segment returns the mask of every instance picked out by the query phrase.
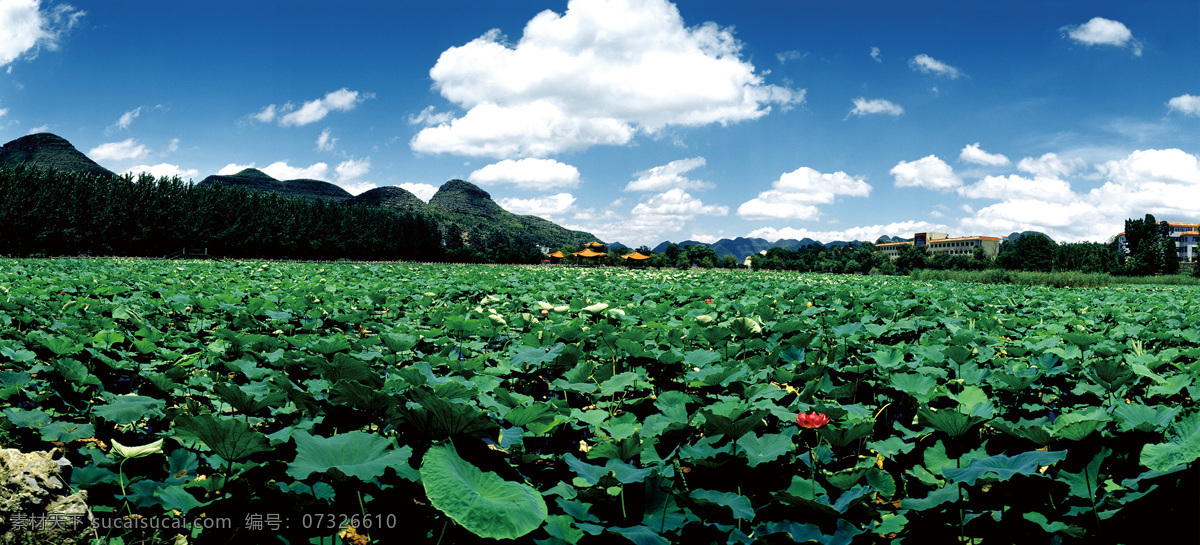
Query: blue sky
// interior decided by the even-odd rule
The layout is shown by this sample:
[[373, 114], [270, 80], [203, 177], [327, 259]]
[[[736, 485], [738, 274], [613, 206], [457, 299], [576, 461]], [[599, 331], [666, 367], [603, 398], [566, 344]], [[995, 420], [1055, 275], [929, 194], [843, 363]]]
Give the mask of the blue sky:
[[475, 182], [512, 212], [535, 214], [627, 245], [746, 236], [846, 240], [928, 231], [997, 236], [1032, 228], [1062, 241], [1105, 240], [1122, 229], [1123, 219], [1152, 213], [1160, 219], [1200, 222], [1200, 1], [919, 2], [696, 1], [673, 4], [659, 0], [356, 2], [268, 1], [200, 2], [0, 0], [0, 142], [43, 131], [58, 134], [113, 171], [143, 170], [195, 180], [253, 165], [280, 179], [304, 177], [328, 180], [356, 193], [378, 186], [404, 186], [427, 200], [439, 184], [455, 177]]

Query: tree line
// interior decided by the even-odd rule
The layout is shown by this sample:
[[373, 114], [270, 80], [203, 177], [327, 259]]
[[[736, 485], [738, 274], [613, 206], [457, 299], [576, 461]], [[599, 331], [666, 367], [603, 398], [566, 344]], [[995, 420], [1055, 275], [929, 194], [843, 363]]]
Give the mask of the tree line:
[[149, 175], [109, 177], [75, 173], [23, 165], [0, 168], [0, 254], [15, 256], [111, 255], [141, 257], [163, 257], [187, 248], [203, 248], [212, 256], [238, 258], [288, 258], [292, 259], [437, 260], [442, 256], [441, 234], [438, 223], [422, 215], [369, 206], [347, 205], [319, 199], [301, 199], [219, 185], [196, 186], [176, 178], [155, 178]]

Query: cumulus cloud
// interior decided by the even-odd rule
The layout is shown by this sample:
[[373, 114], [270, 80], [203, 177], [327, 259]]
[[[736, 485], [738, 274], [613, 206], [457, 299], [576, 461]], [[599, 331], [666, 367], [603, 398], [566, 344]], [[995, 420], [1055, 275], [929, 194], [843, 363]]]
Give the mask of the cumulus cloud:
[[885, 99], [867, 99], [863, 97], [858, 97], [853, 100], [854, 108], [850, 111], [848, 115], [863, 116], [873, 114], [886, 114], [896, 116], [902, 115], [904, 111], [902, 107]]
[[726, 216], [729, 210], [727, 206], [713, 205], [706, 205], [700, 200], [694, 197], [681, 188], [675, 188], [656, 195], [645, 201], [636, 205], [631, 212], [634, 216], [639, 215], [683, 220], [687, 220], [699, 215]]
[[543, 190], [562, 187], [573, 188], [580, 184], [580, 174], [577, 168], [551, 159], [524, 158], [519, 160], [508, 159], [485, 166], [471, 173], [468, 177], [468, 181], [481, 185], [497, 185], [510, 184], [522, 189]]
[[412, 125], [440, 125], [449, 122], [454, 119], [454, 114], [450, 112], [436, 112], [435, 107], [431, 105], [424, 108], [421, 112], [414, 116], [412, 115], [408, 116], [408, 122]]
[[1121, 217], [1132, 217], [1149, 213], [1183, 221], [1200, 216], [1200, 160], [1197, 156], [1178, 149], [1160, 150], [1137, 150], [1120, 160], [1111, 160], [1095, 166], [1106, 182], [1089, 193], [1090, 201], [1095, 203], [1108, 213]]
[[[322, 161], [307, 167], [298, 167], [289, 165], [286, 160], [276, 162], [258, 169], [262, 172], [278, 180], [309, 179], [321, 180], [325, 179], [329, 169], [328, 165]], [[235, 174], [247, 168], [257, 168], [253, 162], [247, 165], [231, 164], [227, 165], [218, 171], [218, 175], [230, 175]]]
[[1087, 46], [1102, 45], [1109, 45], [1119, 47], [1130, 47], [1135, 56], [1140, 56], [1142, 52], [1142, 44], [1123, 23], [1099, 17], [1095, 17], [1082, 25], [1071, 25], [1065, 26], [1060, 29], [1064, 36], [1076, 42]]
[[1050, 202], [1038, 199], [1012, 199], [980, 209], [972, 217], [964, 218], [959, 225], [967, 234], [1002, 234], [1030, 230], [1043, 232], [1057, 241], [1073, 241], [1083, 239], [1097, 241], [1104, 240], [1116, 233], [1095, 206], [1086, 202]]
[[317, 140], [317, 146], [319, 151], [332, 151], [334, 148], [338, 139], [331, 136], [331, 131], [329, 128], [325, 128], [320, 134]]
[[144, 145], [138, 144], [135, 139], [131, 138], [118, 142], [104, 143], [90, 150], [87, 154], [92, 159], [97, 161], [112, 160], [134, 160], [143, 158], [150, 153]]
[[782, 239], [794, 239], [799, 240], [807, 238], [824, 242], [857, 240], [873, 242], [883, 235], [907, 238], [918, 232], [947, 232], [948, 227], [943, 224], [920, 221], [906, 221], [886, 224], [855, 227], [843, 230], [815, 230], [787, 227], [783, 228], [765, 227], [751, 231], [745, 236], [753, 238], [762, 238], [772, 242]]
[[180, 140], [179, 138], [173, 138], [169, 143], [164, 153], [172, 153], [178, 150], [179, 146]]
[[344, 182], [346, 183], [339, 182], [338, 185], [352, 195], [356, 196], [377, 187], [376, 184], [368, 182]]
[[920, 187], [937, 190], [949, 190], [962, 186], [962, 179], [954, 173], [952, 167], [933, 154], [915, 161], [911, 162], [901, 161], [888, 172], [895, 178], [895, 187]]
[[564, 216], [573, 206], [576, 199], [572, 194], [563, 192], [553, 195], [526, 199], [512, 198], [504, 198], [496, 201], [501, 207], [515, 214], [522, 215], [534, 215], [552, 220]]
[[925, 54], [919, 54], [910, 59], [909, 66], [913, 69], [926, 74], [932, 74], [952, 79], [956, 79], [963, 74], [959, 69], [944, 63]]
[[729, 211], [727, 206], [707, 205], [681, 188], [674, 188], [637, 203], [628, 214], [619, 214], [611, 209], [622, 204], [621, 198], [613, 202], [604, 210], [589, 209], [576, 211], [573, 217], [578, 220], [582, 219], [602, 222], [585, 225], [563, 224], [567, 228], [585, 230], [596, 234], [606, 240], [618, 240], [630, 245], [654, 244], [694, 223], [698, 216], [726, 216]]
[[286, 127], [307, 125], [324, 119], [329, 113], [337, 111], [343, 112], [352, 110], [359, 104], [366, 100], [374, 97], [373, 93], [362, 93], [344, 88], [328, 93], [322, 98], [305, 102], [297, 108], [291, 101], [281, 106], [270, 104], [251, 116], [261, 122], [268, 123], [277, 121], [281, 125]]
[[804, 101], [804, 91], [766, 84], [752, 64], [741, 59], [741, 46], [730, 30], [708, 23], [688, 28], [674, 5], [664, 0], [572, 0], [564, 14], [544, 10], [527, 23], [521, 38], [512, 45], [496, 29], [462, 46], [444, 51], [430, 72], [435, 87], [446, 99], [467, 110], [463, 116], [422, 129], [409, 143], [415, 152], [500, 157], [538, 157], [600, 145], [625, 145], [638, 133], [655, 134], [669, 126], [699, 126], [714, 123], [727, 124], [760, 118], [777, 105], [785, 109]]
[[1185, 94], [1180, 96], [1171, 98], [1167, 104], [1170, 112], [1178, 112], [1184, 115], [1190, 115], [1200, 117], [1200, 96], [1194, 96], [1189, 94]]
[[1010, 164], [1010, 160], [1005, 156], [1001, 154], [992, 154], [982, 150], [979, 143], [977, 142], [963, 148], [960, 154], [960, 160], [971, 163], [990, 166], [1002, 166]]
[[881, 51], [879, 47], [874, 47], [874, 46], [870, 48], [870, 57], [876, 61], [876, 62], [880, 63], [882, 62]]
[[403, 183], [398, 186], [407, 190], [427, 203], [439, 188], [430, 184], [420, 183]]
[[631, 181], [625, 186], [624, 191], [665, 191], [673, 188], [692, 189], [708, 189], [714, 187], [712, 183], [690, 179], [683, 174], [706, 165], [704, 156], [672, 161], [666, 165], [658, 166], [634, 173], [635, 179]]
[[794, 171], [781, 175], [780, 179], [772, 183], [772, 189], [762, 192], [755, 198], [740, 205], [736, 213], [740, 216], [749, 219], [813, 219], [820, 213], [816, 205], [833, 203], [837, 195], [867, 197], [873, 187], [861, 179], [853, 178], [844, 172], [822, 173], [808, 167], [801, 167]]
[[1063, 158], [1054, 153], [1047, 153], [1038, 158], [1027, 157], [1018, 162], [1017, 166], [1018, 170], [1029, 173], [1041, 178], [1052, 178], [1068, 176], [1077, 169], [1084, 166], [1085, 162], [1079, 158]]
[[43, 10], [39, 0], [6, 0], [0, 4], [0, 67], [8, 65], [23, 56], [29, 59], [35, 58], [41, 49], [56, 50], [62, 37], [71, 29], [78, 25], [86, 13], [69, 5], [61, 5]]
[[370, 169], [370, 159], [369, 158], [359, 159], [351, 158], [338, 164], [335, 168], [338, 182], [345, 182], [357, 179], [367, 174]]
[[958, 193], [966, 198], [1005, 200], [1025, 198], [1042, 200], [1049, 202], [1063, 203], [1075, 200], [1079, 197], [1072, 191], [1069, 183], [1061, 179], [1041, 177], [1032, 179], [1016, 175], [1007, 176], [989, 176], [971, 185], [959, 188]]
[[127, 174], [137, 175], [143, 173], [147, 173], [156, 178], [170, 178], [177, 177], [183, 180], [190, 180], [198, 177], [199, 171], [195, 169], [184, 169], [177, 165], [165, 163], [154, 165], [140, 165], [129, 168], [124, 172]]

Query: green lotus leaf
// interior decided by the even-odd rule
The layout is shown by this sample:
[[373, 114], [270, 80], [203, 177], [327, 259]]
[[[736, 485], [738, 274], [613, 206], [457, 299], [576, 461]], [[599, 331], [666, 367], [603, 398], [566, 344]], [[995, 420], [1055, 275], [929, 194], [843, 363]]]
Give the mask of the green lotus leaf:
[[1164, 443], [1143, 445], [1138, 462], [1152, 470], [1166, 470], [1176, 466], [1194, 461], [1200, 457], [1200, 413], [1195, 413], [1176, 422], [1170, 440]]
[[138, 395], [119, 395], [113, 397], [107, 404], [93, 406], [92, 411], [95, 416], [111, 421], [118, 424], [127, 425], [145, 418], [160, 417], [164, 415], [163, 410], [166, 405], [164, 400]]
[[155, 441], [147, 444], [135, 446], [124, 446], [114, 439], [111, 442], [112, 448], [111, 453], [116, 455], [119, 458], [131, 459], [144, 457], [153, 454], [162, 453], [163, 440], [161, 439]]
[[975, 484], [976, 480], [992, 474], [1000, 480], [1007, 480], [1016, 474], [1027, 475], [1037, 474], [1039, 466], [1048, 466], [1066, 458], [1068, 451], [1032, 451], [1013, 456], [997, 455], [985, 458], [976, 458], [971, 460], [965, 468], [943, 467], [942, 471], [949, 481], [964, 482], [969, 485]]
[[738, 494], [730, 492], [722, 492], [714, 490], [697, 489], [690, 492], [690, 498], [702, 503], [706, 502], [729, 508], [734, 519], [751, 520], [754, 516], [754, 511], [748, 498]]
[[394, 468], [399, 476], [415, 481], [418, 477], [408, 462], [413, 450], [407, 446], [396, 449], [393, 441], [378, 435], [359, 431], [354, 431], [329, 437], [313, 436], [304, 431], [295, 431], [292, 436], [296, 443], [296, 458], [288, 465], [287, 474], [296, 479], [304, 479], [315, 473], [330, 473], [339, 477], [348, 477], [368, 481], [383, 476], [388, 467]]
[[918, 420], [921, 424], [946, 433], [952, 437], [961, 436], [975, 426], [985, 421], [983, 417], [967, 415], [955, 410], [935, 410], [928, 408], [918, 409]]
[[174, 431], [181, 436], [195, 438], [207, 446], [224, 460], [231, 461], [258, 453], [272, 450], [269, 440], [264, 434], [250, 427], [247, 423], [240, 419], [214, 417], [213, 415], [203, 415], [194, 417], [180, 414], [174, 421]]
[[761, 437], [751, 431], [737, 440], [737, 445], [742, 451], [748, 460], [748, 465], [753, 468], [762, 463], [768, 463], [793, 450], [793, 434], [788, 433], [772, 434], [765, 434]]
[[459, 457], [452, 444], [432, 446], [424, 455], [420, 470], [420, 478], [427, 497], [434, 507], [475, 535], [485, 538], [500, 539], [515, 539], [536, 530], [546, 519], [549, 511], [540, 493], [528, 485], [504, 480], [494, 472], [484, 472]]

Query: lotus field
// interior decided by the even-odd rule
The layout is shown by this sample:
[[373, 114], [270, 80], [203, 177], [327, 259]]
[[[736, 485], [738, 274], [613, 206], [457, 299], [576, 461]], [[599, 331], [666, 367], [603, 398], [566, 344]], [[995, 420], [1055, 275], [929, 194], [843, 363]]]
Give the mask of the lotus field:
[[70, 487], [85, 491], [97, 520], [225, 519], [232, 525], [181, 530], [111, 527], [87, 531], [86, 540], [99, 543], [194, 543], [476, 543], [487, 537], [538, 543], [1004, 543], [1139, 542], [1157, 531], [1196, 536], [1200, 419], [1193, 401], [1200, 392], [1200, 316], [1196, 288], [1124, 287], [1093, 290], [918, 282], [906, 278], [723, 271], [655, 271], [549, 267], [6, 260], [0, 273], [0, 447], [31, 451], [57, 449], [70, 463]]

